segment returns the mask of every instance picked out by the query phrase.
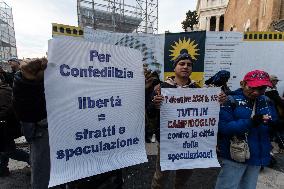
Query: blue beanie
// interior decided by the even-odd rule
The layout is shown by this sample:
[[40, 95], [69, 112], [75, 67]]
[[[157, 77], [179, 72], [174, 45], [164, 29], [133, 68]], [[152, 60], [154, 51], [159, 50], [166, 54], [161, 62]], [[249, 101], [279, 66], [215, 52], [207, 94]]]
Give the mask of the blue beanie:
[[190, 60], [193, 64], [194, 61], [188, 53], [183, 53], [181, 54], [175, 59], [173, 63], [173, 67], [175, 68], [178, 62], [182, 60]]

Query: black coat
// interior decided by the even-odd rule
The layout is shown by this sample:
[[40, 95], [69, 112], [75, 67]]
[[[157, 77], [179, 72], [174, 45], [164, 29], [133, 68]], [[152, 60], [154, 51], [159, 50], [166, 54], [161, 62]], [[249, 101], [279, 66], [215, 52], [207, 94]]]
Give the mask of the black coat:
[[15, 75], [14, 79], [13, 94], [13, 102], [14, 108], [18, 117], [19, 117], [20, 121], [27, 122], [34, 122], [32, 123], [38, 122], [46, 118], [47, 116], [46, 110], [46, 106], [44, 90], [44, 85], [43, 81], [30, 81], [23, 78], [21, 72], [17, 72]]
[[12, 89], [7, 85], [1, 85], [0, 88], [0, 122], [1, 120], [0, 127], [0, 152], [11, 151], [15, 149], [15, 144], [14, 139], [20, 137], [21, 135], [21, 130], [19, 122], [16, 117], [15, 114], [14, 110], [12, 106]]

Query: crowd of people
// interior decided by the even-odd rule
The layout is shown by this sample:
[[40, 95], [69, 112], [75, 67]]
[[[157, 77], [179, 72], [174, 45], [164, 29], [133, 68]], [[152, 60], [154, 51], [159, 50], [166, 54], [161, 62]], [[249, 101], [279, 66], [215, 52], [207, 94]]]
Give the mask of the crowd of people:
[[[246, 74], [240, 84], [240, 88], [235, 91], [231, 91], [227, 84], [231, 74], [227, 71], [221, 70], [205, 82], [206, 87], [221, 87], [222, 91], [218, 97], [220, 105], [218, 141], [217, 150], [221, 166], [221, 170], [217, 179], [215, 189], [255, 189], [259, 172], [262, 166], [268, 166], [271, 162], [271, 140], [276, 141], [281, 149], [284, 149], [283, 125], [284, 113], [284, 100], [277, 91], [278, 77], [259, 70], [254, 70]], [[0, 68], [0, 136], [0, 177], [9, 176], [8, 162], [10, 158], [26, 162], [31, 165], [31, 183], [32, 189], [48, 189], [50, 167], [48, 125], [43, 81], [44, 71], [47, 66], [47, 58], [23, 60], [12, 59], [8, 61], [13, 72], [7, 72]], [[160, 106], [164, 99], [161, 93], [161, 88], [201, 88], [190, 78], [194, 65], [194, 61], [188, 53], [181, 53], [173, 62], [174, 76], [167, 78], [164, 83], [160, 81], [158, 73], [144, 68], [145, 82], [145, 141], [150, 142], [154, 133], [158, 142], [158, 154], [155, 171], [152, 181], [151, 189], [163, 189], [172, 171], [161, 171], [159, 141], [160, 143]], [[89, 183], [94, 188], [107, 188], [118, 189], [123, 187], [122, 170], [116, 170], [66, 184], [58, 187], [72, 189], [77, 187], [79, 182], [82, 187], [86, 183], [84, 188], [89, 188]], [[182, 169], [176, 171], [174, 181], [174, 189], [183, 189], [194, 171], [191, 169]], [[30, 145], [30, 154], [15, 147], [14, 139], [20, 136], [23, 134]], [[241, 151], [236, 151], [235, 145], [242, 144]]]

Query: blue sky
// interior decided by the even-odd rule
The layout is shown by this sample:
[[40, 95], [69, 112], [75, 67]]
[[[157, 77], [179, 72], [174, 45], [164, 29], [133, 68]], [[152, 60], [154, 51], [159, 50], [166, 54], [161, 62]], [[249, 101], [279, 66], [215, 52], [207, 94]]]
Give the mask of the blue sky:
[[[40, 57], [44, 56], [47, 50], [47, 42], [51, 37], [51, 23], [58, 23], [77, 26], [77, 21], [76, 0], [4, 0], [8, 5], [12, 7], [13, 11], [15, 29], [17, 45], [18, 55], [19, 58], [28, 57], [32, 58], [35, 57]], [[164, 33], [164, 31], [168, 30], [172, 32], [181, 32], [182, 30], [181, 22], [185, 19], [185, 15], [188, 10], [195, 10], [196, 6], [197, 0], [159, 0], [159, 33]]]

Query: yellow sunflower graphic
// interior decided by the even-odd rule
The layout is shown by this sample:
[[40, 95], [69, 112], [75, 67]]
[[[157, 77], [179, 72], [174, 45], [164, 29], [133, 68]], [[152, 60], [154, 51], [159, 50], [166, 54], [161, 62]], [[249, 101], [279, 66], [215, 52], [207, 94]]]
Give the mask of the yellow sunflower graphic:
[[193, 60], [197, 60], [197, 56], [201, 54], [199, 54], [196, 52], [200, 50], [196, 47], [198, 47], [198, 44], [195, 44], [195, 40], [193, 40], [191, 41], [189, 37], [187, 41], [185, 37], [181, 40], [179, 37], [178, 43], [176, 40], [174, 43], [175, 44], [170, 46], [174, 49], [168, 50], [172, 53], [169, 55], [171, 58], [171, 60], [175, 60], [180, 54], [186, 51], [190, 55]]

